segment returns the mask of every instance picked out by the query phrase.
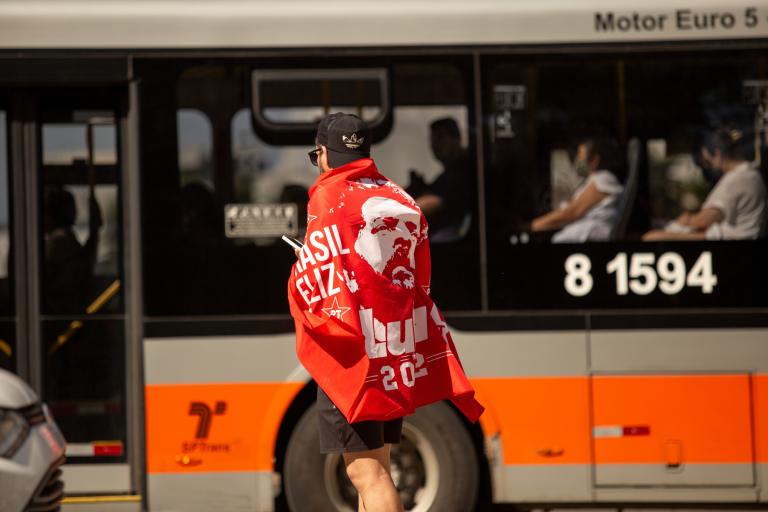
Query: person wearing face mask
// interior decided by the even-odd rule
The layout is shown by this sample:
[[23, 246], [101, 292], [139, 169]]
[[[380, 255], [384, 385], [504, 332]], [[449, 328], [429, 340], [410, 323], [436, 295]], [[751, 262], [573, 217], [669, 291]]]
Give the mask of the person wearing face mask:
[[614, 140], [596, 137], [583, 139], [578, 142], [574, 160], [574, 169], [584, 180], [563, 207], [535, 218], [530, 225], [530, 232], [545, 232], [556, 231], [551, 240], [555, 243], [578, 243], [588, 241], [609, 241], [612, 229], [618, 216], [618, 205], [620, 196], [624, 188], [614, 173], [619, 166], [618, 147]]
[[710, 175], [722, 172], [722, 176], [717, 182], [698, 212], [685, 212], [661, 230], [652, 230], [643, 235], [643, 240], [649, 241], [672, 240], [725, 240], [754, 239], [759, 237], [763, 231], [766, 218], [765, 186], [759, 173], [750, 161], [754, 153], [752, 138], [743, 130], [735, 125], [726, 125], [716, 132], [708, 145], [702, 149], [702, 160]]

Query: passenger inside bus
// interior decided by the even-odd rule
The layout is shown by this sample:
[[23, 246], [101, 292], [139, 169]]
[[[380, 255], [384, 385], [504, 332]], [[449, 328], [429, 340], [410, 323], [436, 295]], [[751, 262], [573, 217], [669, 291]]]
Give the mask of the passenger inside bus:
[[573, 162], [574, 168], [583, 181], [573, 194], [571, 198], [558, 209], [536, 217], [530, 222], [530, 231], [534, 233], [556, 231], [550, 240], [554, 243], [576, 243], [588, 241], [606, 241], [610, 239], [612, 230], [618, 216], [619, 199], [624, 188], [616, 174], [620, 168], [619, 148], [615, 141], [606, 137], [582, 138], [577, 144]]
[[765, 186], [759, 172], [750, 162], [754, 154], [753, 138], [747, 130], [735, 124], [726, 124], [712, 135], [701, 150], [702, 163], [711, 170], [722, 174], [699, 210], [694, 212], [685, 211], [662, 229], [648, 231], [642, 238], [647, 241], [674, 240], [727, 240], [756, 239], [764, 232], [766, 219]]
[[88, 238], [85, 244], [81, 245], [73, 229], [77, 215], [75, 200], [71, 192], [60, 186], [50, 186], [44, 192], [44, 239], [45, 247], [44, 276], [46, 292], [43, 296], [45, 312], [59, 314], [84, 312], [86, 305], [88, 285], [94, 269], [99, 241], [99, 233], [102, 223], [101, 213], [92, 188], [89, 198], [90, 209]]
[[428, 220], [430, 227], [430, 241], [434, 243], [444, 243], [457, 241], [465, 236], [471, 223], [471, 200], [473, 196], [472, 167], [466, 149], [462, 147], [460, 130], [457, 121], [452, 118], [440, 118], [430, 123], [430, 144], [433, 155], [443, 165], [443, 170], [431, 184], [426, 185], [421, 175], [416, 170], [411, 170], [410, 181], [407, 191], [413, 196]]

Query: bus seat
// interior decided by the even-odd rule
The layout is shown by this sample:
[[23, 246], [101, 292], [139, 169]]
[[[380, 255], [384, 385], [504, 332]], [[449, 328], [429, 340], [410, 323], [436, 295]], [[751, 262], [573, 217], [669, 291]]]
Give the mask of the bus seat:
[[452, 243], [461, 240], [466, 237], [470, 229], [472, 221], [472, 213], [466, 213], [462, 219], [461, 223], [455, 226], [448, 226], [433, 233], [430, 237], [430, 244]]
[[637, 192], [641, 146], [640, 140], [636, 137], [632, 137], [629, 141], [627, 148], [627, 159], [628, 171], [624, 186], [624, 190], [619, 201], [618, 215], [611, 234], [611, 240], [616, 240], [624, 237], [629, 220], [634, 204]]

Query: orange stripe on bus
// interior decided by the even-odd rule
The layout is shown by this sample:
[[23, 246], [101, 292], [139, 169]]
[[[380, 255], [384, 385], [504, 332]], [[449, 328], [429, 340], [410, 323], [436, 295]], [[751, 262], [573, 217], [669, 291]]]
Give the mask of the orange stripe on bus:
[[284, 414], [291, 402], [304, 384], [300, 383], [218, 383], [210, 384], [150, 385], [145, 387], [147, 456], [147, 472], [152, 473], [206, 472], [231, 471], [271, 471], [273, 467], [274, 448], [278, 430]]
[[504, 464], [677, 463], [739, 463], [768, 462], [768, 375], [670, 375], [594, 376], [590, 393], [590, 377], [556, 377], [472, 378], [478, 398], [488, 411], [480, 421], [486, 437], [500, 434]]
[[[596, 463], [669, 463], [680, 457], [682, 463], [750, 463], [754, 452], [756, 462], [768, 463], [768, 375], [671, 375], [597, 376], [593, 378], [591, 405], [589, 377], [472, 378], [479, 400], [489, 409], [480, 420], [485, 436], [501, 435], [504, 464], [591, 464], [593, 444]], [[150, 385], [146, 387], [147, 469], [149, 473], [239, 471], [272, 471], [276, 435], [286, 410], [304, 383], [234, 383], [217, 384]], [[622, 434], [593, 437], [593, 426]], [[635, 432], [634, 428], [649, 428], [643, 435], [622, 435]]]
[[752, 389], [753, 405], [755, 428], [755, 446], [756, 462], [764, 463], [768, 463], [768, 375], [758, 375], [753, 377], [753, 385]]
[[752, 463], [753, 451], [749, 375], [710, 375], [644, 376], [598, 376], [593, 379], [594, 425], [650, 425], [650, 434], [646, 436], [598, 438], [594, 440], [596, 463], [658, 463], [671, 464], [698, 463]]
[[[476, 378], [472, 380], [478, 400], [488, 409], [501, 436], [505, 464], [548, 464], [589, 463], [590, 455], [588, 442], [590, 433], [588, 397], [588, 379], [584, 377], [559, 377], [543, 378], [522, 377], [518, 378]], [[486, 430], [485, 435], [492, 434]]]

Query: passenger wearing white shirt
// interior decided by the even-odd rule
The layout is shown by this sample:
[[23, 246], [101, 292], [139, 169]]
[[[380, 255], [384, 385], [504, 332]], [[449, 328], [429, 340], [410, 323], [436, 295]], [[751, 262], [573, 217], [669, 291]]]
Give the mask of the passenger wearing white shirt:
[[618, 205], [623, 186], [612, 172], [604, 169], [604, 164], [610, 161], [610, 156], [601, 154], [617, 150], [612, 142], [598, 139], [587, 139], [578, 145], [574, 161], [577, 172], [586, 176], [584, 182], [574, 193], [571, 199], [561, 208], [535, 218], [531, 223], [531, 232], [557, 231], [551, 239], [553, 243], [578, 243], [588, 241], [608, 241], [618, 216]]
[[722, 170], [724, 174], [709, 194], [699, 212], [693, 213], [685, 212], [662, 230], [652, 230], [644, 235], [643, 240], [651, 241], [666, 240], [728, 240], [757, 239], [765, 228], [766, 214], [766, 192], [763, 180], [759, 173], [749, 162], [750, 140], [741, 130], [730, 126], [718, 131], [716, 147], [711, 151], [705, 148], [701, 151], [705, 162], [713, 168]]

